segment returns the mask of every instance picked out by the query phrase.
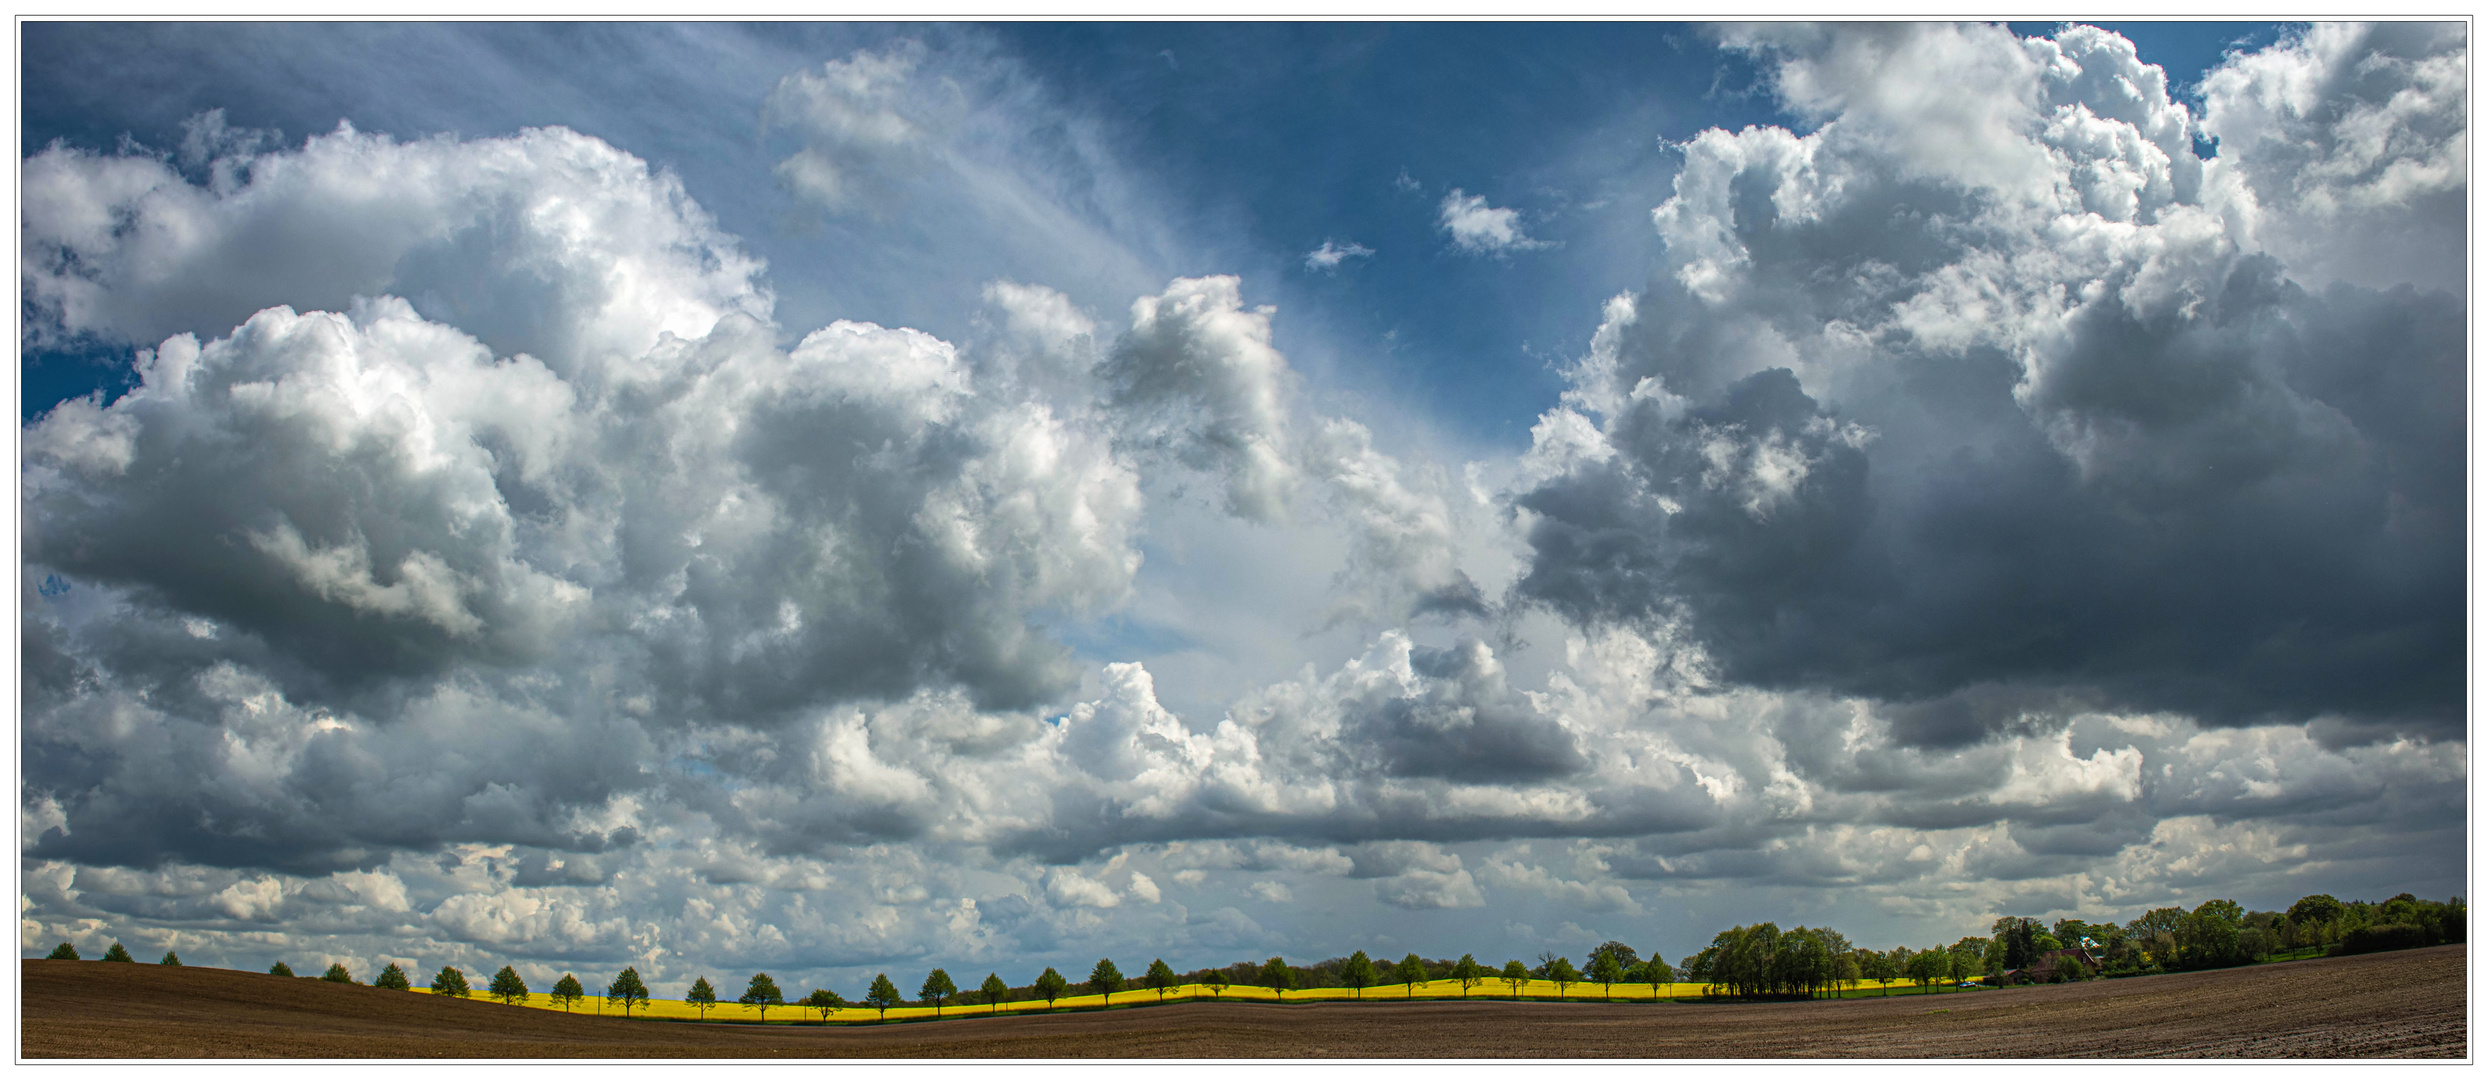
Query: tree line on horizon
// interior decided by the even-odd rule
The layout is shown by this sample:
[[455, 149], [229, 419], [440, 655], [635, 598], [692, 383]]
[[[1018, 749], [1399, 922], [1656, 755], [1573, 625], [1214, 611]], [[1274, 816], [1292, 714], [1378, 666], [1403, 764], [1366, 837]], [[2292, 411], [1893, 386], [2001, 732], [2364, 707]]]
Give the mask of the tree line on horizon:
[[[2156, 908], [2122, 925], [2061, 918], [2051, 926], [2021, 915], [1998, 918], [1987, 935], [1915, 950], [1903, 945], [1883, 952], [1854, 946], [1836, 929], [1759, 923], [1722, 930], [1707, 947], [1675, 964], [1612, 940], [1589, 951], [1577, 968], [1568, 957], [1542, 951], [1535, 966], [1515, 958], [1496, 968], [1465, 954], [1456, 960], [1428, 959], [1412, 952], [1396, 962], [1372, 959], [1363, 951], [1298, 966], [1278, 956], [1179, 973], [1157, 958], [1138, 977], [1126, 978], [1111, 958], [1101, 958], [1080, 984], [1048, 966], [1029, 984], [1014, 987], [992, 972], [973, 991], [960, 988], [944, 968], [931, 969], [911, 1002], [884, 971], [854, 1003], [825, 988], [790, 1003], [770, 974], [756, 972], [735, 1004], [757, 1009], [764, 1023], [771, 1007], [817, 1010], [823, 1020], [848, 1008], [932, 1007], [1044, 1001], [1048, 1007], [1080, 986], [1113, 1004], [1113, 993], [1155, 990], [1159, 1000], [1182, 985], [1202, 986], [1221, 996], [1232, 986], [1263, 986], [1283, 1001], [1291, 990], [1346, 988], [1355, 994], [1398, 985], [1412, 998], [1417, 984], [1457, 980], [1464, 999], [1480, 987], [1501, 981], [1514, 998], [1531, 981], [1555, 982], [1559, 999], [1573, 998], [1572, 986], [1599, 986], [1610, 1001], [1618, 983], [1664, 986], [1680, 981], [1702, 984], [1704, 995], [1737, 998], [1806, 997], [1907, 980], [1924, 989], [2025, 970], [2044, 957], [2064, 957], [2047, 967], [2050, 982], [2254, 964], [2283, 954], [2339, 955], [2465, 942], [2468, 909], [2460, 896], [2439, 903], [2403, 893], [2383, 902], [2341, 901], [2325, 893], [2306, 896], [2284, 911], [2248, 911], [2229, 899], [2209, 900], [2192, 910]], [[624, 967], [596, 996], [629, 1012], [652, 999], [635, 966]], [[510, 1005], [528, 1001], [532, 992], [511, 965], [493, 975], [485, 993]], [[467, 998], [472, 991], [462, 970], [446, 965], [429, 982], [434, 994]], [[556, 1006], [572, 1010], [588, 996], [575, 974], [564, 974], [548, 994]], [[702, 974], [683, 998], [705, 1016], [719, 1002], [715, 987]], [[412, 990], [411, 977], [393, 961], [372, 980], [376, 988]], [[341, 962], [315, 978], [334, 983], [357, 983]], [[64, 941], [46, 959], [80, 960], [76, 948]], [[117, 940], [101, 960], [136, 962]], [[2077, 948], [2094, 959], [2096, 968], [2065, 951]], [[281, 960], [268, 973], [293, 977]], [[182, 965], [169, 950], [159, 964]]]

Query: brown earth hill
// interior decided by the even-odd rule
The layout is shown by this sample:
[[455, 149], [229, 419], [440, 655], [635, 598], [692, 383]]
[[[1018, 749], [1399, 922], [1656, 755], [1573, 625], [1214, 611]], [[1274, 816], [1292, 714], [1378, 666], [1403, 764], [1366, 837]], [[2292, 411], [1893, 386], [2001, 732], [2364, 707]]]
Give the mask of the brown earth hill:
[[22, 1057], [316, 1058], [1311, 1057], [1452, 1058], [1522, 1057], [2464, 1057], [2467, 1051], [2465, 946], [2421, 950], [2134, 979], [1956, 994], [1768, 1004], [1620, 1004], [1475, 1001], [1289, 1004], [1208, 1002], [1090, 1012], [866, 1026], [691, 1024], [577, 1015], [228, 970], [91, 962], [22, 960]]

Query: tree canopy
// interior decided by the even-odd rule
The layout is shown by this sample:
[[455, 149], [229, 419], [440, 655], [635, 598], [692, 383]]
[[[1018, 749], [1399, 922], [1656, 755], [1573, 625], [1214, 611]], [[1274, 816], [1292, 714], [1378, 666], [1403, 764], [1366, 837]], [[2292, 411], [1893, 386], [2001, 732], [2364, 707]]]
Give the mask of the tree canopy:
[[1837, 954], [1846, 951], [1846, 939], [1831, 931], [1799, 927], [1783, 932], [1773, 923], [1764, 922], [1720, 932], [1701, 961], [1710, 984], [1720, 992], [1739, 997], [1774, 995], [1811, 995], [1832, 987], [1838, 979]]
[[895, 986], [885, 973], [879, 973], [868, 989], [864, 1004], [876, 1008], [881, 1019], [886, 1019], [886, 1009], [901, 1004], [903, 1000]]
[[354, 982], [348, 969], [341, 963], [332, 963], [321, 977], [322, 981], [335, 983], [350, 984]]
[[584, 988], [575, 975], [566, 973], [552, 988], [550, 995], [553, 1002], [563, 1007], [566, 1012], [576, 1005], [584, 996]]
[[50, 960], [78, 960], [82, 958], [72, 944], [65, 941], [58, 944], [46, 958]]
[[1222, 998], [1224, 990], [1230, 986], [1230, 978], [1223, 969], [1211, 969], [1201, 978], [1201, 984], [1210, 987], [1215, 995]]
[[1272, 956], [1261, 967], [1261, 979], [1283, 1001], [1285, 992], [1296, 985], [1295, 971], [1278, 956]]
[[101, 959], [106, 962], [134, 963], [134, 959], [120, 942], [115, 941]]
[[279, 960], [268, 969], [268, 974], [291, 978], [295, 975], [287, 964]]
[[825, 989], [814, 989], [801, 1003], [803, 1007], [814, 1009], [820, 1012], [823, 1022], [827, 1021], [832, 1013], [846, 1006], [845, 1000], [833, 991]]
[[957, 992], [957, 988], [945, 969], [935, 968], [926, 977], [920, 988], [920, 1000], [929, 1000], [935, 1005], [938, 1017], [945, 1000]]
[[1452, 976], [1460, 982], [1464, 999], [1468, 997], [1470, 991], [1485, 980], [1489, 974], [1489, 969], [1479, 963], [1472, 954], [1464, 953], [1454, 967]]
[[714, 987], [703, 976], [696, 979], [686, 995], [685, 1002], [694, 1005], [703, 1020], [708, 1008], [713, 1007], [717, 1001]]
[[[488, 986], [488, 994], [506, 1004], [515, 1005], [526, 1001], [530, 996], [530, 989], [512, 966], [506, 965], [496, 972]], [[332, 969], [342, 975], [342, 967]]]
[[171, 966], [178, 967], [183, 965], [174, 951], [169, 950], [159, 962], [160, 966]]
[[1430, 973], [1424, 960], [1412, 951], [1404, 957], [1393, 969], [1394, 980], [1404, 983], [1405, 989], [1405, 996], [1413, 998], [1413, 989], [1416, 984], [1428, 980]]
[[1110, 1002], [1111, 993], [1122, 987], [1123, 978], [1119, 970], [1110, 959], [1101, 958], [1093, 968], [1087, 984], [1096, 990]]
[[998, 1005], [1009, 992], [1009, 986], [995, 973], [990, 973], [979, 988], [989, 1005], [989, 1012], [998, 1012]]
[[1636, 980], [1650, 984], [1653, 988], [1653, 1001], [1657, 999], [1657, 987], [1675, 982], [1677, 975], [1673, 968], [1661, 957], [1655, 954], [1633, 969], [1632, 976]]
[[1508, 960], [1499, 977], [1510, 986], [1512, 996], [1516, 1001], [1522, 986], [1530, 980], [1532, 976], [1527, 967], [1518, 959]]
[[399, 990], [411, 990], [411, 984], [406, 972], [397, 964], [391, 961], [375, 979], [373, 984], [376, 988]]
[[612, 979], [605, 996], [610, 1000], [615, 1000], [623, 1004], [627, 1017], [634, 1005], [645, 1005], [649, 999], [649, 991], [634, 967], [626, 967]]
[[1628, 973], [1638, 964], [1640, 959], [1636, 951], [1629, 946], [1619, 941], [1610, 940], [1600, 945], [1585, 956], [1582, 970], [1587, 973], [1601, 955], [1610, 956], [1616, 961], [1618, 971]]
[[1143, 984], [1159, 992], [1161, 1003], [1165, 998], [1167, 992], [1179, 983], [1175, 972], [1162, 958], [1154, 959], [1143, 977]]
[[1559, 998], [1568, 996], [1569, 986], [1580, 981], [1581, 976], [1566, 957], [1552, 956], [1545, 961], [1540, 976], [1556, 983]]
[[[468, 983], [461, 970], [451, 966], [444, 966], [433, 979], [430, 988], [434, 994], [463, 998], [471, 995]], [[290, 975], [290, 971], [284, 973]]]
[[1356, 950], [1340, 968], [1339, 977], [1343, 983], [1355, 990], [1357, 998], [1361, 999], [1361, 990], [1375, 981], [1376, 977], [1375, 967], [1368, 956], [1361, 950]]
[[1050, 1007], [1069, 987], [1068, 980], [1052, 967], [1046, 967], [1035, 981], [1034, 988]]
[[747, 1007], [757, 1009], [761, 1019], [765, 1024], [768, 1007], [784, 1006], [784, 1001], [781, 990], [767, 973], [755, 973], [750, 980], [744, 993], [736, 1001]]
[[1592, 953], [1588, 959], [1587, 977], [1603, 986], [1607, 999], [1612, 1000], [1612, 990], [1615, 983], [1623, 980], [1626, 973], [1616, 953], [1602, 950]]

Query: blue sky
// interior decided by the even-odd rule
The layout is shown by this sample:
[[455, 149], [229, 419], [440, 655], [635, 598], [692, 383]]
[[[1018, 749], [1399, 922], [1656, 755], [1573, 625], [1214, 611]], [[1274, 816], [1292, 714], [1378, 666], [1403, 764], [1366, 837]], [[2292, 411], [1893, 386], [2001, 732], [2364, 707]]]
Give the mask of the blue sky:
[[[1287, 304], [1289, 341], [1357, 352], [1339, 378], [1451, 418], [1513, 448], [1562, 387], [1556, 368], [1595, 326], [1595, 315], [1562, 298], [1632, 286], [1656, 240], [1630, 224], [1675, 166], [1661, 142], [1715, 127], [1787, 122], [1751, 63], [1685, 24], [1436, 24], [1032, 24], [980, 30], [959, 47], [1017, 62], [1073, 111], [1111, 118], [1105, 135], [1119, 163], [1158, 187], [1186, 242], [1152, 269], [1168, 274], [1246, 271], [1268, 300]], [[750, 181], [773, 160], [757, 114], [779, 68], [901, 37], [960, 38], [946, 29], [838, 25], [145, 25], [31, 24], [21, 152], [58, 140], [109, 148], [125, 135], [159, 151], [179, 146], [182, 121], [219, 107], [233, 126], [273, 129], [297, 140], [345, 121], [405, 138], [558, 124], [610, 141], [683, 176], [703, 205], [774, 266], [783, 299], [800, 310], [943, 330], [979, 284], [972, 269], [944, 296], [882, 294], [818, 254], [817, 236], [786, 227], [785, 193]], [[1453, 186], [1510, 193], [1532, 211], [1537, 232], [1564, 245], [1516, 265], [1467, 259], [1441, 252], [1431, 208]], [[2187, 85], [2239, 43], [2269, 44], [2274, 23], [2117, 23], [2114, 28]], [[109, 352], [67, 363], [39, 354], [21, 404], [27, 417], [112, 377]], [[1335, 237], [1389, 253], [1328, 275], [1304, 268], [1300, 255]], [[715, 66], [685, 62], [687, 53], [728, 59]]]
[[756, 966], [847, 991], [881, 969], [1034, 969], [1161, 953], [1180, 969], [1271, 955], [1578, 953], [1610, 937], [1678, 957], [1737, 920], [1828, 923], [1871, 946], [1953, 940], [2004, 914], [2117, 918], [2218, 895], [2275, 908], [2305, 893], [2459, 892], [2467, 781], [2463, 699], [2465, 74], [2460, 26], [1417, 24], [27, 24], [23, 82], [22, 947], [120, 937], [200, 963], [515, 964], [532, 978], [639, 962], [661, 989]]

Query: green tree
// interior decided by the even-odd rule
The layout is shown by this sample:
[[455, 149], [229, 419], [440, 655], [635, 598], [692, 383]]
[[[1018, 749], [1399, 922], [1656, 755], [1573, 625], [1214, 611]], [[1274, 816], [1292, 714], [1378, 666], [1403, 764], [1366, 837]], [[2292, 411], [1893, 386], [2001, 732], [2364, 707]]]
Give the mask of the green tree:
[[1835, 984], [1838, 978], [1837, 955], [1845, 950], [1845, 939], [1835, 932], [1820, 928], [1797, 927], [1784, 934], [1770, 964], [1771, 980], [1777, 993], [1815, 995]]
[[1965, 980], [1985, 975], [1984, 961], [1986, 940], [1975, 937], [1964, 937], [1946, 949], [1951, 959], [1951, 976], [1958, 980]]
[[2115, 928], [2106, 924], [2095, 924], [2072, 918], [2057, 920], [2050, 933], [2066, 948], [2081, 947], [2106, 947]]
[[322, 981], [335, 983], [352, 984], [354, 981], [346, 967], [341, 963], [333, 963], [321, 977]]
[[505, 1004], [514, 1005], [522, 1003], [530, 997], [530, 990], [512, 966], [505, 965], [493, 978], [488, 987], [488, 993]]
[[957, 988], [945, 969], [935, 968], [928, 975], [920, 987], [920, 1000], [929, 1000], [935, 1005], [938, 1019], [945, 999], [957, 993]]
[[1178, 985], [1178, 979], [1175, 973], [1163, 959], [1154, 959], [1142, 978], [1145, 984], [1159, 993], [1162, 1003], [1168, 991]]
[[902, 999], [894, 984], [890, 981], [886, 973], [879, 973], [868, 989], [864, 1004], [877, 1009], [879, 1018], [886, 1021], [886, 1012], [888, 1008], [901, 1004]]
[[998, 1013], [998, 1005], [1009, 992], [1009, 987], [999, 978], [998, 973], [990, 973], [980, 988], [989, 1005], [989, 1014]]
[[2000, 949], [1999, 963], [2004, 970], [2018, 970], [2028, 967], [2041, 954], [2038, 939], [2042, 929], [2035, 919], [2017, 916], [2005, 916], [1996, 920], [1991, 929], [1993, 939]]
[[704, 1020], [707, 1009], [716, 1005], [716, 995], [713, 987], [703, 976], [696, 979], [686, 995], [685, 1001], [695, 1006], [699, 1013], [700, 1018]]
[[288, 978], [295, 977], [290, 967], [280, 960], [272, 965], [268, 972], [270, 974]]
[[1786, 966], [1780, 956], [1786, 935], [1774, 923], [1764, 922], [1722, 931], [1714, 939], [1707, 963], [1707, 980], [1716, 992], [1738, 997], [1749, 997], [1786, 992], [1783, 986]]
[[1882, 996], [1888, 996], [1888, 983], [1898, 975], [1892, 954], [1861, 948], [1855, 953], [1861, 977], [1878, 982]]
[[1931, 949], [1910, 955], [1905, 974], [1922, 989], [1943, 979], [1951, 973], [1951, 959], [1949, 953], [1941, 949]]
[[2180, 936], [2185, 932], [2189, 916], [2183, 909], [2169, 907], [2150, 910], [2127, 924], [2128, 935], [2142, 949], [2148, 963], [2164, 968], [2177, 967]]
[[550, 994], [551, 1001], [569, 1012], [584, 996], [584, 988], [575, 975], [566, 973], [554, 986]]
[[1053, 968], [1047, 967], [1034, 982], [1034, 988], [1047, 1003], [1049, 1010], [1056, 1001], [1069, 987], [1068, 980]]
[[2327, 935], [2333, 924], [2348, 910], [2341, 902], [2329, 894], [2311, 894], [2300, 899], [2288, 910], [2287, 917], [2294, 926], [2300, 928], [2297, 933], [2303, 940], [2295, 943], [2322, 945], [2330, 939]]
[[801, 1006], [819, 1011], [822, 1021], [826, 1022], [834, 1012], [846, 1006], [844, 1000], [835, 992], [825, 989], [815, 989], [803, 1001]]
[[1294, 970], [1284, 962], [1281, 957], [1273, 956], [1266, 961], [1261, 970], [1261, 976], [1265, 985], [1273, 990], [1277, 997], [1282, 1000], [1286, 991], [1294, 987], [1296, 982]]
[[181, 962], [175, 952], [168, 950], [163, 959], [159, 962], [161, 966], [170, 966], [177, 967], [182, 966]]
[[69, 943], [64, 941], [58, 944], [55, 949], [45, 958], [51, 960], [77, 960], [82, 959], [76, 949]]
[[412, 989], [407, 973], [397, 964], [391, 961], [375, 979], [373, 985], [377, 988], [399, 990], [403, 991]]
[[1471, 989], [1483, 982], [1490, 975], [1490, 970], [1476, 960], [1473, 955], [1464, 953], [1454, 967], [1452, 976], [1459, 981], [1462, 988], [1464, 1000], [1468, 998]]
[[736, 1000], [740, 1005], [758, 1010], [761, 1022], [765, 1023], [767, 1010], [772, 1007], [780, 1007], [785, 1004], [781, 990], [770, 976], [765, 973], [756, 973], [749, 982], [746, 991]]
[[1522, 986], [1530, 980], [1531, 974], [1525, 965], [1518, 959], [1508, 960], [1499, 977], [1510, 986], [1512, 999], [1516, 1001]]
[[[461, 971], [454, 967], [446, 966], [433, 978], [430, 989], [436, 995], [464, 998], [470, 996], [470, 990], [466, 979]], [[282, 973], [290, 976], [290, 971]]]
[[106, 962], [134, 963], [134, 960], [121, 943], [116, 940], [101, 959]]
[[[1682, 958], [1677, 969], [1682, 980], [1691, 983], [1708, 984], [1713, 982], [1713, 969], [1720, 949], [1715, 940], [1714, 944], [1695, 954]], [[1706, 984], [1705, 994], [1714, 989]]]
[[604, 995], [605, 999], [618, 1001], [623, 1005], [627, 1017], [634, 1005], [644, 1006], [648, 1002], [650, 994], [641, 977], [634, 967], [625, 967], [614, 979]]
[[1626, 974], [1616, 954], [1602, 950], [1591, 953], [1587, 973], [1589, 979], [1602, 985], [1607, 1000], [1612, 1001], [1612, 988], [1615, 983], [1622, 980]]
[[1361, 949], [1353, 953], [1341, 967], [1339, 976], [1343, 982], [1355, 990], [1357, 999], [1361, 1000], [1361, 989], [1375, 982], [1376, 972], [1371, 961]]
[[1658, 987], [1676, 982], [1676, 972], [1661, 956], [1654, 955], [1635, 969], [1635, 977], [1640, 981], [1648, 983], [1652, 986], [1652, 995], [1654, 1002], [1660, 997]]
[[1601, 955], [1610, 955], [1616, 960], [1619, 979], [1627, 978], [1640, 959], [1636, 951], [1629, 946], [1619, 941], [1610, 940], [1593, 949], [1585, 958], [1582, 970], [1586, 973]]
[[1229, 975], [1222, 969], [1212, 969], [1203, 976], [1201, 984], [1210, 987], [1218, 998], [1222, 999], [1224, 990], [1228, 988], [1230, 984]]
[[1428, 981], [1429, 973], [1426, 963], [1416, 954], [1412, 952], [1404, 957], [1393, 969], [1394, 979], [1403, 983], [1406, 989], [1404, 996], [1413, 999], [1413, 988], [1417, 983]]
[[2244, 909], [2232, 900], [2214, 899], [2205, 902], [2188, 915], [2180, 934], [2178, 952], [2180, 965], [2189, 968], [2204, 968], [2232, 966], [2245, 962], [2242, 936]]
[[1542, 976], [1557, 984], [1559, 1000], [1568, 996], [1568, 987], [1582, 980], [1581, 976], [1568, 959], [1560, 956], [1552, 956], [1545, 961]]
[[1122, 987], [1123, 979], [1119, 970], [1109, 958], [1101, 958], [1092, 970], [1087, 983], [1104, 997], [1105, 1002], [1110, 1003], [1111, 993]]

